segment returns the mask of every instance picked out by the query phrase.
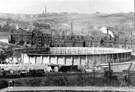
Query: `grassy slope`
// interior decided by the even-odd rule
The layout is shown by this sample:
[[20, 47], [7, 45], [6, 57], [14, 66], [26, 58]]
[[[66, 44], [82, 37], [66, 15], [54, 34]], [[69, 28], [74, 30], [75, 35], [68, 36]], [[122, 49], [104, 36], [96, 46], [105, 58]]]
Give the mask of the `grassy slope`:
[[[74, 14], [63, 15], [59, 15], [53, 16], [55, 15], [49, 16], [48, 16], [41, 18], [28, 18], [24, 15], [20, 15], [8, 14], [1, 14], [0, 12], [0, 18], [10, 18], [16, 20], [18, 20], [19, 17], [19, 20], [23, 21], [27, 21], [31, 22], [32, 20], [45, 22], [56, 23], [65, 23], [73, 21], [75, 23], [77, 22], [78, 24], [91, 25], [93, 24], [106, 25], [110, 26], [118, 24], [125, 20], [127, 18], [129, 18], [130, 21], [128, 22], [133, 22], [133, 14], [129, 13], [124, 13], [108, 14], [80, 14], [72, 15]], [[127, 23], [126, 21], [125, 23]]]
[[[79, 24], [90, 25], [94, 24], [95, 26], [95, 24], [100, 25], [105, 25], [109, 26], [116, 25], [124, 21], [125, 21], [126, 18], [129, 18], [130, 21], [128, 22], [133, 22], [133, 14], [129, 14], [128, 12], [128, 14], [124, 13], [119, 13], [117, 14], [82, 14], [74, 15], [58, 16], [50, 16], [42, 18], [34, 19], [37, 21], [51, 22], [60, 23], [71, 22], [72, 20], [75, 24], [77, 22]], [[125, 22], [126, 23], [129, 21]]]
[[42, 18], [36, 18], [33, 20], [38, 21], [42, 22], [41, 21], [45, 23], [49, 23], [51, 24], [53, 28], [62, 29], [70, 29], [71, 27], [71, 22], [73, 22], [73, 27], [75, 34], [78, 30], [80, 33], [83, 29], [83, 32], [88, 33], [87, 31], [90, 31], [90, 33], [93, 34], [91, 31], [93, 31], [93, 26], [101, 27], [102, 26], [124, 26], [133, 28], [133, 14], [127, 13], [119, 13], [115, 14], [82, 14], [74, 15], [58, 16], [50, 16]]
[[118, 13], [114, 14], [80, 14], [72, 15], [74, 14], [63, 15], [59, 15], [53, 16], [55, 15], [49, 16], [48, 16], [40, 18], [27, 18], [23, 16], [25, 15], [18, 16], [11, 14], [0, 14], [0, 18], [6, 18], [10, 17], [11, 19], [18, 20], [19, 18], [19, 21], [30, 22], [40, 22], [47, 23], [51, 24], [52, 29], [53, 28], [66, 30], [70, 30], [71, 28], [71, 22], [73, 22], [73, 25], [74, 33], [78, 33], [77, 34], [82, 31], [86, 34], [87, 34], [89, 30], [91, 34], [94, 34], [90, 31], [93, 31], [93, 26], [101, 27], [102, 26], [113, 26], [117, 25], [122, 26], [126, 26], [130, 27], [129, 26], [133, 28], [133, 14], [131, 13]]

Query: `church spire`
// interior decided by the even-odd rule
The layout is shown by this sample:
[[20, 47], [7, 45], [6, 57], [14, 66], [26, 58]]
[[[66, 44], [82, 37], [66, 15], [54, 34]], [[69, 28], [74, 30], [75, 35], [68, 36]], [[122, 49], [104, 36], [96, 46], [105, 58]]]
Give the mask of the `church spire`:
[[47, 8], [45, 4], [45, 15], [47, 12]]

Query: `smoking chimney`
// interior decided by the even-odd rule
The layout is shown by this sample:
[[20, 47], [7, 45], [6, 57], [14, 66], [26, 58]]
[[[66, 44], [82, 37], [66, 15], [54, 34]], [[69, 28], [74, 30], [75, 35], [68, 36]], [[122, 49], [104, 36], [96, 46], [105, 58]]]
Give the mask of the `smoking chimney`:
[[71, 33], [73, 36], [73, 23], [71, 21]]
[[114, 37], [114, 35], [112, 31], [105, 27], [101, 27], [100, 30], [102, 33], [109, 35], [112, 37]]

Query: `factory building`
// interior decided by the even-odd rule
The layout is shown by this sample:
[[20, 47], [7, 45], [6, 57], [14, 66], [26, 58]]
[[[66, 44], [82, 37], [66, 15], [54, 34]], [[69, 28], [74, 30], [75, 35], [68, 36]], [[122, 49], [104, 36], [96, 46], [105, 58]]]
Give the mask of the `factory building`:
[[132, 50], [123, 49], [111, 48], [94, 47], [54, 47], [50, 48], [51, 53], [49, 54], [35, 54], [37, 53], [27, 54], [23, 53], [22, 56], [23, 63], [40, 64], [46, 64], [50, 65], [48, 64], [65, 65], [88, 65], [92, 66], [94, 63], [99, 64], [104, 64], [110, 62], [116, 63], [123, 62], [127, 61], [131, 59], [131, 54]]
[[98, 36], [85, 36], [69, 35], [70, 36], [62, 35], [51, 35], [53, 34], [49, 31], [50, 32], [45, 32], [47, 30], [42, 30], [43, 32], [42, 32], [38, 30], [34, 30], [31, 32], [29, 32], [20, 28], [17, 30], [12, 30], [9, 32], [1, 32], [0, 35], [0, 40], [4, 42], [9, 42], [14, 44], [17, 43], [29, 44], [34, 45], [40, 47], [47, 46], [45, 45], [52, 47], [108, 47], [113, 48], [111, 47], [118, 48], [135, 49], [135, 39], [120, 37], [110, 37], [106, 36], [102, 37]]

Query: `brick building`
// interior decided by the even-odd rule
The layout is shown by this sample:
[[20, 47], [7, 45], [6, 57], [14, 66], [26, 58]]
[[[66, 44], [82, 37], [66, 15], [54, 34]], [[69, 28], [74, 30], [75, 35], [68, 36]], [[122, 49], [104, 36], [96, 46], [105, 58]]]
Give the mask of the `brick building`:
[[84, 47], [84, 40], [82, 36], [73, 36], [73, 38], [72, 38], [74, 42], [73, 46], [76, 47]]
[[64, 40], [63, 36], [55, 35], [53, 36], [52, 37], [52, 46], [57, 47], [64, 47]]
[[74, 41], [72, 40], [72, 36], [64, 36], [64, 46], [67, 47], [73, 47]]
[[25, 43], [31, 43], [32, 41], [32, 33], [30, 32], [28, 32], [20, 28], [21, 29], [15, 30], [16, 29], [12, 30], [11, 31], [11, 43], [17, 43], [23, 41]]
[[38, 46], [44, 46], [49, 45], [49, 47], [52, 42], [52, 35], [48, 33], [49, 34], [43, 34], [42, 32], [34, 30], [32, 33], [32, 44]]

